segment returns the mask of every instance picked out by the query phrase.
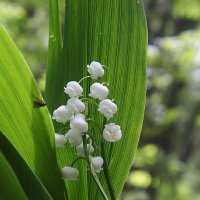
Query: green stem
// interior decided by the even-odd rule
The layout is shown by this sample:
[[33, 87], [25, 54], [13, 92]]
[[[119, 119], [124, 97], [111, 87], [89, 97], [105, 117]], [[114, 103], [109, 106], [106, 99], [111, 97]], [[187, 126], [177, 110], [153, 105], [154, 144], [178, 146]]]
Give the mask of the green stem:
[[99, 105], [94, 101], [93, 100], [86, 97], [80, 99], [83, 100], [87, 100], [87, 101], [92, 103], [96, 105], [98, 108]]
[[94, 123], [95, 123], [95, 124], [98, 128], [100, 131], [101, 134], [102, 130], [98, 123], [94, 120], [90, 118], [89, 118], [87, 119], [86, 120], [86, 121], [90, 121]]
[[[109, 173], [108, 167], [106, 159], [105, 150], [104, 142], [102, 139], [101, 144], [101, 154], [104, 160], [103, 166], [103, 170], [106, 181], [108, 188], [110, 194], [111, 200], [115, 200], [115, 197], [114, 192], [110, 178]], [[103, 124], [103, 128], [106, 122], [106, 118], [104, 118]], [[103, 130], [102, 131], [103, 133]]]
[[101, 153], [104, 160], [103, 169], [103, 170], [105, 177], [108, 188], [110, 194], [111, 200], [115, 200], [115, 197], [111, 182], [109, 175], [109, 172], [107, 163], [105, 155], [105, 149], [103, 141], [101, 144]]
[[105, 85], [108, 87], [109, 87], [109, 83], [108, 82], [104, 82], [100, 84]]
[[70, 129], [70, 127], [68, 125], [67, 127], [63, 127], [59, 132], [61, 134], [62, 134], [61, 131], [66, 129]]
[[90, 137], [88, 138], [91, 139], [94, 144], [97, 148], [101, 148], [100, 147], [97, 143], [94, 137], [89, 133], [86, 134]]
[[108, 198], [99, 180], [99, 179], [94, 170], [91, 169], [91, 164], [90, 162], [88, 153], [87, 148], [87, 139], [85, 133], [82, 137], [83, 141], [84, 152], [86, 161], [90, 172], [91, 172], [92, 176], [93, 177], [98, 188], [100, 192], [105, 200], [108, 200]]
[[114, 144], [112, 142], [111, 144], [109, 154], [108, 167], [109, 168], [111, 164], [112, 157]]
[[82, 81], [88, 78], [91, 78], [91, 76], [87, 76], [83, 77], [82, 79], [80, 79], [78, 83], [80, 84]]
[[87, 160], [86, 159], [82, 157], [78, 157], [78, 158], [74, 160], [71, 164], [72, 168], [76, 162], [81, 159]]
[[109, 73], [109, 68], [107, 66], [103, 65], [101, 66], [104, 67]]

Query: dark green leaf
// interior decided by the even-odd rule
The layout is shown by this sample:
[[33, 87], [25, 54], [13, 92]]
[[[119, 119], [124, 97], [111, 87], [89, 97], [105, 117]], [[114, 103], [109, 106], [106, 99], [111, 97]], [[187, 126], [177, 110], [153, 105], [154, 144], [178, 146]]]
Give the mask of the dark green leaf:
[[0, 199], [3, 200], [28, 200], [28, 199], [21, 186], [11, 167], [1, 152], [0, 153], [0, 172], [1, 170], [0, 177]]
[[27, 164], [6, 137], [0, 132], [0, 150], [9, 163], [16, 175], [21, 185], [27, 196], [29, 200], [40, 199], [50, 200], [52, 199], [45, 187], [43, 185], [38, 178], [32, 171]]

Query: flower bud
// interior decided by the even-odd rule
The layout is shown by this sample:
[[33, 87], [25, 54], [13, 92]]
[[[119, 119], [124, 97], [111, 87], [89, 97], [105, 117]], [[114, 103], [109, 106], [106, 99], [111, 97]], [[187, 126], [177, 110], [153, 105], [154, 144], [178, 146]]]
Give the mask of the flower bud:
[[80, 132], [81, 133], [86, 133], [88, 130], [88, 124], [85, 120], [85, 116], [82, 114], [78, 114], [76, 115], [72, 118], [70, 122], [70, 126], [71, 128], [76, 130]]
[[115, 123], [112, 123], [105, 125], [105, 127], [103, 131], [103, 137], [106, 141], [111, 142], [115, 142], [121, 139], [122, 135], [122, 133], [119, 125], [115, 125]]
[[81, 144], [82, 142], [82, 137], [80, 132], [75, 129], [70, 129], [65, 135], [65, 136], [69, 142], [71, 144], [75, 146], [77, 146]]
[[97, 79], [98, 77], [102, 77], [104, 74], [104, 70], [102, 66], [99, 62], [94, 61], [89, 65], [87, 65], [88, 73], [91, 74], [92, 78], [93, 79]]
[[64, 135], [62, 135], [55, 133], [55, 141], [56, 147], [63, 147], [64, 145], [67, 141], [67, 140]]
[[[84, 148], [83, 143], [82, 143], [78, 146], [76, 146], [77, 154], [78, 156], [85, 157]], [[94, 146], [93, 148], [92, 143], [88, 143], [90, 144], [87, 144], [87, 150], [90, 155], [93, 151], [94, 153]]]
[[102, 157], [98, 156], [96, 157], [91, 157], [90, 160], [91, 163], [93, 168], [94, 168], [95, 172], [101, 172], [99, 171], [103, 168], [101, 168], [103, 164], [104, 161]]
[[92, 84], [90, 88], [90, 92], [89, 96], [93, 97], [93, 98], [101, 100], [106, 99], [109, 92], [108, 88], [105, 86], [99, 83], [95, 83], [93, 84]]
[[75, 114], [77, 114], [84, 111], [85, 109], [85, 104], [79, 99], [75, 97], [73, 97], [69, 99], [67, 103], [67, 104]]
[[64, 92], [70, 96], [68, 97], [78, 97], [82, 95], [83, 89], [79, 84], [79, 83], [75, 81], [71, 81], [67, 83], [66, 87], [64, 87]]
[[75, 168], [66, 166], [64, 167], [63, 167], [61, 171], [63, 179], [68, 180], [76, 180], [79, 174], [79, 171]]
[[113, 116], [117, 111], [117, 105], [110, 100], [108, 99], [101, 101], [99, 105], [98, 111], [104, 115], [107, 119], [108, 120], [113, 117]]
[[54, 110], [53, 114], [52, 119], [56, 120], [56, 121], [64, 124], [68, 121], [70, 120], [73, 115], [73, 113], [69, 107], [67, 106], [61, 105], [63, 106], [61, 106], [55, 110]]

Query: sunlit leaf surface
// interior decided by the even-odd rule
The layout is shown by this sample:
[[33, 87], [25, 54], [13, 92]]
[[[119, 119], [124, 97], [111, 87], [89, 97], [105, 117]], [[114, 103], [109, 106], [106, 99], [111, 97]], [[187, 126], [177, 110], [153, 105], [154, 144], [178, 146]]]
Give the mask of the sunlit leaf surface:
[[[144, 14], [142, 2], [139, 0], [126, 0], [122, 1], [118, 0], [101, 1], [101, 0], [92, 1], [66, 0], [65, 28], [62, 52], [60, 58], [56, 65], [56, 60], [49, 57], [49, 61], [47, 83], [53, 81], [51, 85], [47, 84], [46, 89], [46, 93], [49, 104], [48, 107], [51, 113], [55, 109], [62, 104], [66, 104], [67, 97], [63, 92], [63, 88], [68, 81], [74, 80], [79, 81], [86, 73], [86, 65], [94, 60], [98, 61], [105, 65], [110, 69], [103, 81], [109, 82], [110, 93], [109, 98], [114, 98], [118, 106], [118, 113], [112, 121], [121, 125], [123, 136], [122, 140], [114, 145], [113, 160], [110, 170], [110, 175], [115, 191], [116, 198], [118, 197], [124, 184], [131, 166], [138, 142], [141, 130], [143, 118], [145, 102], [146, 82], [146, 56], [147, 34], [146, 22]], [[84, 199], [100, 199], [102, 198], [94, 183], [90, 177], [84, 176], [87, 173], [85, 165], [80, 162], [75, 165], [80, 169], [80, 177], [79, 181], [67, 184], [69, 191], [69, 199], [81, 199], [84, 195]], [[61, 166], [70, 165], [75, 157], [75, 152], [73, 148], [67, 147], [67, 150], [58, 150], [58, 159]], [[57, 33], [57, 26], [53, 22], [57, 16], [51, 13], [50, 29], [50, 33]], [[106, 191], [108, 190], [101, 172], [101, 180]], [[96, 110], [93, 109], [91, 113], [93, 117], [96, 116]], [[106, 152], [108, 156], [110, 146], [107, 143]], [[84, 89], [88, 92], [88, 85], [84, 84]], [[61, 126], [55, 125], [58, 132]], [[103, 120], [98, 118], [97, 120], [100, 124]], [[53, 40], [50, 34], [50, 45]], [[94, 137], [99, 138], [95, 134]], [[54, 50], [50, 49], [50, 52]]]
[[36, 174], [54, 199], [63, 199], [63, 192], [64, 188], [62, 182], [60, 172], [57, 166], [54, 145], [54, 133], [48, 110], [44, 107], [39, 108], [35, 107], [33, 101], [38, 98], [42, 98], [31, 73], [26, 63], [13, 42], [8, 35], [2, 26], [0, 26], [0, 100], [0, 129], [14, 146], [33, 171]]

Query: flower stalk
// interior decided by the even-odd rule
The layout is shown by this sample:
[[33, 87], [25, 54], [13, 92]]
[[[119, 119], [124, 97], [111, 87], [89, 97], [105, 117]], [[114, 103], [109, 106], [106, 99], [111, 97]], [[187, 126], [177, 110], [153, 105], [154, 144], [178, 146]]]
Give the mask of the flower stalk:
[[[102, 139], [101, 144], [101, 155], [103, 158], [104, 159], [103, 170], [107, 185], [110, 195], [111, 200], [115, 200], [115, 196], [111, 181], [109, 174], [109, 171], [107, 162], [106, 158], [105, 149], [104, 141]], [[103, 124], [103, 128], [106, 123], [106, 118], [104, 118]]]
[[94, 170], [91, 169], [91, 164], [90, 162], [88, 153], [87, 148], [87, 139], [85, 134], [82, 136], [83, 140], [84, 152], [86, 161], [88, 166], [88, 168], [91, 173], [98, 188], [100, 192], [105, 200], [108, 200], [108, 198], [98, 178]]
[[[109, 93], [108, 84], [105, 86], [106, 82], [102, 83], [94, 82], [90, 87], [90, 92], [86, 90], [86, 96], [83, 96], [83, 87], [79, 84], [84, 80], [89, 78], [96, 80], [104, 75], [104, 70], [102, 66], [99, 62], [94, 61], [86, 67], [90, 75], [82, 78], [79, 82], [73, 81], [68, 82], [64, 88], [64, 92], [68, 95], [69, 98], [66, 105], [62, 105], [58, 108], [54, 110], [52, 118], [65, 126], [60, 132], [66, 130], [67, 132], [60, 134], [55, 133], [56, 146], [59, 148], [64, 148], [67, 143], [75, 147], [77, 158], [72, 162], [70, 166], [64, 166], [61, 171], [62, 173], [63, 179], [69, 181], [78, 179], [79, 174], [79, 170], [72, 166], [79, 160], [84, 159], [90, 172], [104, 200], [112, 199], [110, 200], [115, 200], [115, 194], [109, 174], [109, 168], [111, 163], [114, 143], [120, 140], [122, 136], [122, 134], [120, 126], [113, 123], [107, 124], [107, 121], [111, 119], [116, 113], [118, 109], [116, 103], [108, 98]], [[103, 116], [103, 124], [101, 124], [94, 118], [90, 119], [90, 109], [94, 105], [96, 108], [96, 114]], [[98, 173], [103, 169], [103, 172], [109, 193], [109, 199], [100, 181]], [[108, 155], [106, 157], [105, 148], [105, 141], [111, 143]], [[101, 155], [93, 155], [100, 151]], [[100, 135], [94, 135], [99, 132]], [[97, 126], [98, 131], [95, 131]], [[91, 103], [89, 107], [87, 105]]]

